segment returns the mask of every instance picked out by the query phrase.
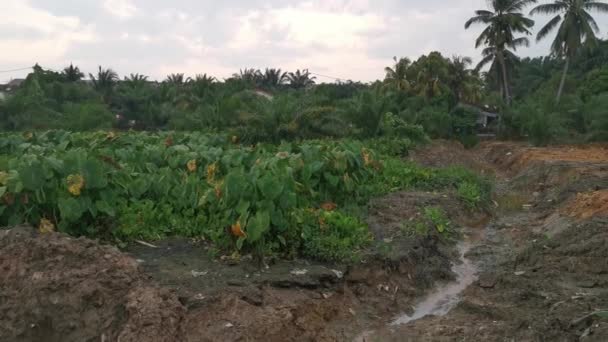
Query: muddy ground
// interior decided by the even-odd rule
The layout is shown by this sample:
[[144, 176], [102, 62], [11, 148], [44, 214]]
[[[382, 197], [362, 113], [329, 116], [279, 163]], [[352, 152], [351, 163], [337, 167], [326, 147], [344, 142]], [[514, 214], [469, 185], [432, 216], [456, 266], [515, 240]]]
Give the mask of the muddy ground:
[[[521, 144], [490, 142], [470, 151], [450, 142], [436, 142], [411, 154], [414, 161], [434, 167], [461, 165], [496, 178], [496, 190], [490, 212], [470, 212], [449, 193], [399, 192], [370, 202], [368, 222], [376, 240], [357, 265], [311, 263], [305, 260], [271, 262], [263, 268], [246, 257], [237, 262], [211, 254], [204, 243], [175, 239], [156, 243], [155, 247], [135, 245], [122, 252], [86, 239], [74, 239], [56, 233], [40, 235], [30, 228], [20, 227], [0, 232], [0, 341], [211, 341], [608, 341], [608, 321], [592, 313], [608, 308], [608, 148], [604, 146], [533, 148]], [[390, 325], [395, 319], [420, 312], [419, 304], [461, 278], [456, 270], [464, 259], [477, 274], [460, 295], [461, 300], [446, 315], [426, 317], [400, 325]], [[457, 232], [453, 241], [466, 241], [469, 250], [462, 261], [459, 257], [462, 243], [449, 242], [437, 236], [423, 237], [408, 232], [409, 223], [420, 219], [423, 207], [443, 207]]]

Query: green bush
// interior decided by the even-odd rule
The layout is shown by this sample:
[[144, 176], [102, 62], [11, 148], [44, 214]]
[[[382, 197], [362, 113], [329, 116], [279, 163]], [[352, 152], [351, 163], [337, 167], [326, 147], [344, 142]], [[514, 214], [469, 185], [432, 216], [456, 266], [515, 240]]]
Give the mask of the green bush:
[[305, 210], [294, 213], [296, 214], [302, 227], [302, 254], [308, 257], [319, 260], [326, 261], [353, 260], [358, 256], [358, 252], [365, 246], [372, 241], [372, 237], [368, 230], [367, 225], [357, 218], [345, 214], [338, 211], [327, 211], [321, 210], [317, 211]]

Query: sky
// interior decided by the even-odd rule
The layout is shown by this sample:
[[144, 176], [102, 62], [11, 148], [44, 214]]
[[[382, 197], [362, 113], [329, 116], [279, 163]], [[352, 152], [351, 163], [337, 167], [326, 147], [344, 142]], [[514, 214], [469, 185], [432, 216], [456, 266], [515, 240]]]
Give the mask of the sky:
[[[384, 78], [383, 68], [392, 63], [393, 56], [415, 58], [432, 51], [441, 51], [445, 56], [464, 55], [479, 61], [480, 52], [474, 48], [474, 40], [482, 28], [464, 29], [464, 22], [473, 15], [474, 10], [487, 8], [486, 0], [180, 0], [0, 0], [0, 83], [27, 75], [27, 71], [1, 72], [31, 66], [37, 63], [46, 68], [60, 70], [72, 62], [86, 73], [95, 71], [99, 65], [112, 68], [122, 76], [134, 73], [149, 75], [151, 79], [161, 80], [171, 73], [184, 73], [189, 76], [204, 72], [220, 79], [227, 77], [241, 69], [274, 67], [289, 71], [307, 69], [317, 74], [365, 82]], [[517, 51], [523, 56], [547, 55], [550, 41], [546, 41]], [[608, 16], [597, 15], [596, 19], [603, 31], [600, 36], [605, 38], [608, 30]], [[545, 17], [537, 17], [537, 28], [549, 20]], [[317, 80], [329, 82], [333, 79], [319, 76]]]

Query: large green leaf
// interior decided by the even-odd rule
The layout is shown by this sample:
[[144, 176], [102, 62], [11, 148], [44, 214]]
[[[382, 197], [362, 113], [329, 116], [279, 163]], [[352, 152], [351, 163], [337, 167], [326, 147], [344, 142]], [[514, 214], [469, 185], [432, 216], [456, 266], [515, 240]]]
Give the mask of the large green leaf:
[[70, 197], [63, 197], [58, 200], [58, 205], [61, 216], [62, 219], [70, 222], [74, 222], [80, 219], [82, 215], [86, 209], [77, 199]]
[[41, 163], [37, 161], [33, 161], [31, 164], [23, 166], [19, 169], [19, 173], [22, 184], [25, 189], [33, 191], [41, 188], [44, 186], [45, 178]]
[[111, 217], [114, 217], [116, 214], [116, 210], [107, 202], [103, 200], [99, 200], [95, 202], [95, 205], [98, 211]]
[[257, 180], [257, 185], [266, 200], [274, 200], [283, 192], [284, 184], [272, 174], [268, 173], [263, 176]]
[[89, 189], [98, 189], [103, 188], [107, 186], [107, 181], [106, 176], [104, 170], [104, 166], [101, 162], [94, 160], [85, 160], [81, 166], [82, 170], [82, 175], [84, 176], [86, 183], [86, 187]]
[[249, 222], [247, 226], [247, 238], [250, 243], [254, 243], [260, 240], [263, 235], [269, 230], [270, 226], [270, 215], [268, 211], [259, 211]]

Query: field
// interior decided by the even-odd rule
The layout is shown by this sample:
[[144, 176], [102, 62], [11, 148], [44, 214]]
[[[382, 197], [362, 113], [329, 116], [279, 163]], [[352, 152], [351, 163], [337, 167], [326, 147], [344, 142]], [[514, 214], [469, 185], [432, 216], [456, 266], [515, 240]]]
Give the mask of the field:
[[[31, 134], [5, 134], [2, 138], [2, 225], [30, 224], [2, 231], [0, 241], [2, 297], [9, 298], [0, 308], [10, 319], [0, 322], [0, 335], [12, 340], [108, 338], [126, 340], [239, 340], [392, 341], [428, 338], [502, 340], [504, 335], [523, 340], [554, 339], [575, 340], [584, 335], [601, 341], [608, 335], [604, 309], [608, 306], [606, 268], [606, 163], [598, 156], [607, 151], [604, 145], [536, 148], [514, 143], [490, 142], [469, 151], [452, 142], [439, 141], [412, 149], [407, 157], [388, 153], [388, 141], [324, 140], [250, 146], [239, 144], [238, 137], [211, 133], [71, 133], [54, 131]], [[432, 312], [443, 314], [409, 320]], [[390, 326], [396, 320], [407, 323]]]
[[311, 141], [300, 143], [240, 145], [236, 136], [192, 133], [72, 133], [53, 131], [39, 134], [5, 134], [0, 149], [1, 188], [0, 225], [7, 226], [28, 223], [44, 231], [61, 231], [72, 235], [99, 238], [122, 246], [134, 240], [151, 241], [173, 236], [189, 237], [209, 241], [216, 253], [252, 253], [260, 261], [266, 256], [292, 257], [303, 256], [325, 260], [351, 259], [372, 240], [358, 208], [366, 205], [371, 197], [397, 190], [414, 188], [427, 190], [452, 189], [459, 191], [461, 199], [474, 209], [490, 191], [486, 181], [463, 169], [433, 170], [416, 166], [394, 157], [382, 155], [367, 147], [372, 141], [365, 143], [353, 140]]

